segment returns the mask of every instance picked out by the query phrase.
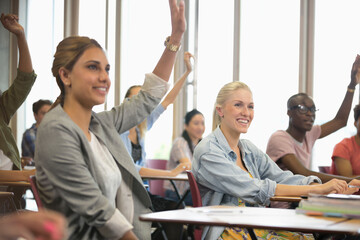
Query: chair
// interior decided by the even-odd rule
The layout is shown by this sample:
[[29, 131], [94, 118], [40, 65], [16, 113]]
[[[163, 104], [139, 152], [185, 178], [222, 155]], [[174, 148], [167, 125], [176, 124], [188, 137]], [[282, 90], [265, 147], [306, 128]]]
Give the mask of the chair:
[[330, 168], [332, 167], [328, 166], [318, 166], [319, 170], [321, 173], [325, 173], [330, 174], [331, 173]]
[[[191, 171], [192, 170], [186, 170], [190, 187], [191, 195], [192, 195], [193, 207], [200, 207], [202, 206], [202, 202], [200, 192], [195, 178]], [[202, 227], [200, 226], [199, 226], [195, 228], [194, 233], [194, 239], [197, 240], [201, 240], [202, 231], [203, 231]], [[252, 240], [257, 240], [257, 238], [252, 228], [247, 228], [248, 231]]]
[[[163, 197], [165, 196], [164, 185], [164, 180], [149, 180], [149, 189], [151, 193], [155, 195], [159, 195]], [[146, 162], [148, 168], [158, 169], [165, 170], [167, 169], [167, 164], [168, 160], [164, 159], [147, 159]]]
[[[194, 176], [190, 170], [186, 170], [190, 187], [191, 196], [192, 196], [193, 207], [202, 207], [202, 202], [200, 193], [198, 187], [197, 183]], [[201, 240], [201, 239], [203, 228], [202, 226], [196, 226], [194, 230], [194, 240]]]
[[2, 215], [6, 214], [10, 212], [16, 212], [18, 211], [14, 200], [14, 193], [12, 192], [4, 192], [0, 191], [0, 202], [1, 204], [0, 209], [3, 211], [0, 215]]
[[37, 187], [36, 181], [36, 177], [37, 176], [33, 175], [29, 177], [29, 180], [32, 192], [33, 192], [34, 198], [38, 208], [39, 209], [43, 208], [43, 205], [40, 198]]

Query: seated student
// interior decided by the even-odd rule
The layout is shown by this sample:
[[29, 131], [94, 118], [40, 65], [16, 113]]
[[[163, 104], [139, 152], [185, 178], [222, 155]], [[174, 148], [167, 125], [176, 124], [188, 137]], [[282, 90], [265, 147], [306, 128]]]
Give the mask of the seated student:
[[360, 106], [359, 104], [354, 107], [354, 116], [355, 120], [354, 125], [357, 130], [357, 134], [349, 138], [344, 139], [334, 147], [332, 158], [333, 161], [331, 167], [331, 172], [332, 174], [345, 176], [351, 178], [359, 177], [360, 175], [360, 115]]
[[[193, 55], [188, 52], [184, 52], [184, 60], [187, 70], [175, 84], [172, 90], [168, 93], [164, 99], [145, 120], [138, 125], [120, 135], [130, 155], [132, 155], [135, 164], [139, 166], [146, 167], [145, 137], [146, 131], [150, 130], [155, 122], [166, 109], [169, 105], [173, 103], [183, 86], [185, 81], [192, 70], [190, 59]], [[135, 85], [130, 87], [127, 91], [125, 95], [125, 100], [129, 99], [133, 96], [137, 95], [141, 88], [141, 85]]]
[[[0, 95], [0, 134], [2, 138], [0, 142], [0, 174], [5, 178], [9, 172], [4, 172], [1, 170], [22, 170], [22, 163], [29, 159], [21, 159], [18, 148], [10, 127], [9, 124], [12, 117], [28, 96], [37, 76], [34, 72], [32, 64], [31, 57], [26, 38], [24, 29], [18, 22], [18, 17], [13, 14], [1, 15], [0, 20], [4, 28], [16, 36], [19, 53], [19, 57], [17, 75], [10, 87]], [[10, 187], [6, 190], [14, 193], [16, 208], [25, 208], [26, 204], [24, 197], [25, 189], [22, 187]], [[21, 171], [12, 171], [12, 176], [14, 179], [23, 180], [25, 174]]]
[[[184, 163], [191, 166], [192, 159], [195, 146], [201, 141], [203, 134], [205, 130], [205, 123], [203, 114], [196, 109], [194, 109], [185, 115], [185, 127], [183, 131], [182, 136], [177, 138], [173, 142], [172, 147], [170, 153], [170, 158], [166, 168], [171, 169], [180, 163]], [[176, 201], [179, 200], [170, 182], [166, 182], [165, 185], [166, 190], [165, 192], [165, 196]], [[189, 188], [189, 183], [182, 181], [176, 181], [175, 183], [176, 187], [181, 195], [182, 197]], [[192, 206], [192, 197], [190, 191], [184, 200], [184, 201], [187, 206]]]
[[140, 92], [129, 100], [111, 110], [98, 113], [92, 111], [94, 106], [104, 103], [111, 84], [109, 77], [110, 66], [103, 49], [95, 40], [87, 37], [74, 36], [63, 39], [58, 45], [54, 58], [52, 70], [61, 92], [50, 111], [46, 114], [38, 129], [36, 142], [35, 157], [37, 184], [41, 200], [46, 208], [63, 213], [68, 221], [69, 239], [150, 239], [151, 232], [150, 223], [139, 221], [139, 215], [150, 212], [151, 202], [138, 172], [119, 135], [137, 125], [153, 111], [167, 91], [168, 83], [176, 57], [176, 50], [174, 46], [179, 46], [185, 29], [184, 2], [180, 0], [179, 7], [176, 0], [169, 0], [171, 14], [172, 32], [167, 46], [152, 73], [146, 74], [144, 83]]
[[[350, 194], [360, 189], [348, 188], [347, 183], [342, 180], [334, 179], [324, 184], [320, 184], [320, 179], [315, 176], [307, 176], [295, 175], [289, 171], [283, 171], [264, 153], [248, 140], [240, 139], [240, 135], [247, 133], [254, 116], [254, 103], [251, 91], [247, 85], [241, 82], [232, 82], [223, 86], [217, 96], [214, 114], [214, 126], [218, 126], [213, 132], [203, 139], [195, 148], [192, 166], [192, 170], [199, 187], [203, 205], [260, 206], [269, 205], [271, 196], [278, 195], [298, 196], [313, 193], [325, 194], [332, 192]], [[204, 227], [202, 238], [210, 239], [251, 239], [245, 228]], [[268, 239], [272, 238], [277, 239], [308, 239], [313, 237], [306, 234], [284, 231], [278, 231], [254, 229], [256, 236], [261, 239]], [[352, 184], [360, 186], [360, 180], [352, 180]]]
[[350, 182], [352, 178], [331, 175], [310, 170], [311, 152], [316, 140], [325, 137], [343, 127], [346, 126], [356, 85], [360, 82], [360, 79], [357, 75], [360, 65], [360, 57], [358, 54], [352, 66], [351, 75], [351, 80], [349, 84], [343, 101], [334, 119], [321, 125], [314, 125], [316, 108], [312, 98], [303, 92], [290, 97], [287, 103], [287, 113], [289, 117], [289, 124], [287, 130], [279, 130], [272, 134], [268, 142], [266, 152], [270, 157], [274, 161], [278, 164], [281, 169], [291, 171], [295, 174], [300, 174], [306, 176], [314, 175], [320, 178], [323, 182], [327, 182], [335, 177]]
[[59, 213], [47, 210], [48, 211], [32, 212], [30, 211], [26, 212], [22, 212], [19, 214], [11, 214], [0, 218], [0, 240], [20, 239], [33, 240], [37, 239], [58, 240], [65, 239], [66, 235], [66, 219]]
[[[35, 141], [36, 137], [37, 129], [42, 120], [44, 116], [48, 111], [53, 103], [49, 100], [45, 100], [41, 99], [34, 103], [33, 102], [32, 108], [34, 116], [36, 122], [30, 128], [25, 131], [23, 135], [21, 147], [22, 147], [22, 157], [34, 158], [35, 146]], [[32, 163], [28, 165], [33, 165], [33, 163]]]
[[0, 95], [0, 107], [1, 111], [0, 118], [0, 127], [1, 135], [5, 138], [0, 141], [0, 170], [22, 169], [20, 155], [13, 135], [11, 129], [8, 125], [12, 116], [16, 113], [17, 109], [21, 106], [27, 97], [36, 79], [36, 75], [33, 70], [31, 58], [26, 39], [24, 29], [18, 22], [18, 16], [11, 14], [6, 15], [2, 14], [0, 19], [2, 24], [7, 30], [15, 35], [18, 43], [19, 55], [18, 71], [15, 79], [9, 88]]

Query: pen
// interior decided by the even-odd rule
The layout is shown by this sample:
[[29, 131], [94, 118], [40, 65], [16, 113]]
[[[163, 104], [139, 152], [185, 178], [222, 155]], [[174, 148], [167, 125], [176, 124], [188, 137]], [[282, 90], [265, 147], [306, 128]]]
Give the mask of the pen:
[[360, 188], [360, 186], [352, 185], [348, 185], [349, 188]]

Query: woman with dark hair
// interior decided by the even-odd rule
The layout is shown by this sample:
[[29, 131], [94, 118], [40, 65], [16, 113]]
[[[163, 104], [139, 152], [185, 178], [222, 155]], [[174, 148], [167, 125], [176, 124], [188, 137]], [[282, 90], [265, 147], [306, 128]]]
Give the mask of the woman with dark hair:
[[[166, 169], [172, 169], [180, 163], [187, 163], [191, 166], [191, 163], [195, 146], [201, 141], [205, 128], [204, 118], [203, 114], [196, 109], [194, 109], [185, 115], [185, 127], [181, 137], [179, 137], [174, 140], [170, 154], [170, 158]], [[165, 196], [178, 201], [178, 197], [173, 189], [172, 185], [168, 182], [166, 182], [165, 187], [166, 189]], [[181, 195], [183, 195], [189, 187], [189, 184], [186, 182], [181, 182], [179, 181], [175, 183], [178, 190]], [[189, 193], [184, 201], [186, 205], [192, 205], [191, 193]]]

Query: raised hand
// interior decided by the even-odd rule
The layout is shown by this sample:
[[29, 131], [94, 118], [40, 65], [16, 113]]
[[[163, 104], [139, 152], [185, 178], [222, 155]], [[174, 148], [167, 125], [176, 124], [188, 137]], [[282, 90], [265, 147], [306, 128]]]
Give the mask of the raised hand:
[[187, 72], [191, 72], [192, 70], [192, 65], [190, 61], [190, 58], [193, 58], [194, 60], [194, 56], [190, 53], [188, 52], [185, 52], [184, 55], [184, 61], [186, 65], [187, 71]]
[[185, 13], [184, 15], [185, 10], [185, 6], [183, 0], [180, 1], [179, 5], [177, 5], [177, 0], [169, 0], [170, 9], [171, 13], [171, 22], [172, 26], [171, 41], [178, 42], [180, 42], [183, 34], [185, 32], [186, 26]]
[[349, 84], [353, 85], [350, 87], [355, 87], [355, 85], [360, 83], [360, 56], [358, 55], [357, 55], [355, 60], [352, 66], [351, 75], [351, 83]]
[[17, 16], [13, 14], [8, 14], [4, 15], [2, 12], [0, 19], [3, 26], [9, 31], [13, 33], [18, 36], [22, 34], [24, 34], [24, 29], [18, 22], [18, 16]]

